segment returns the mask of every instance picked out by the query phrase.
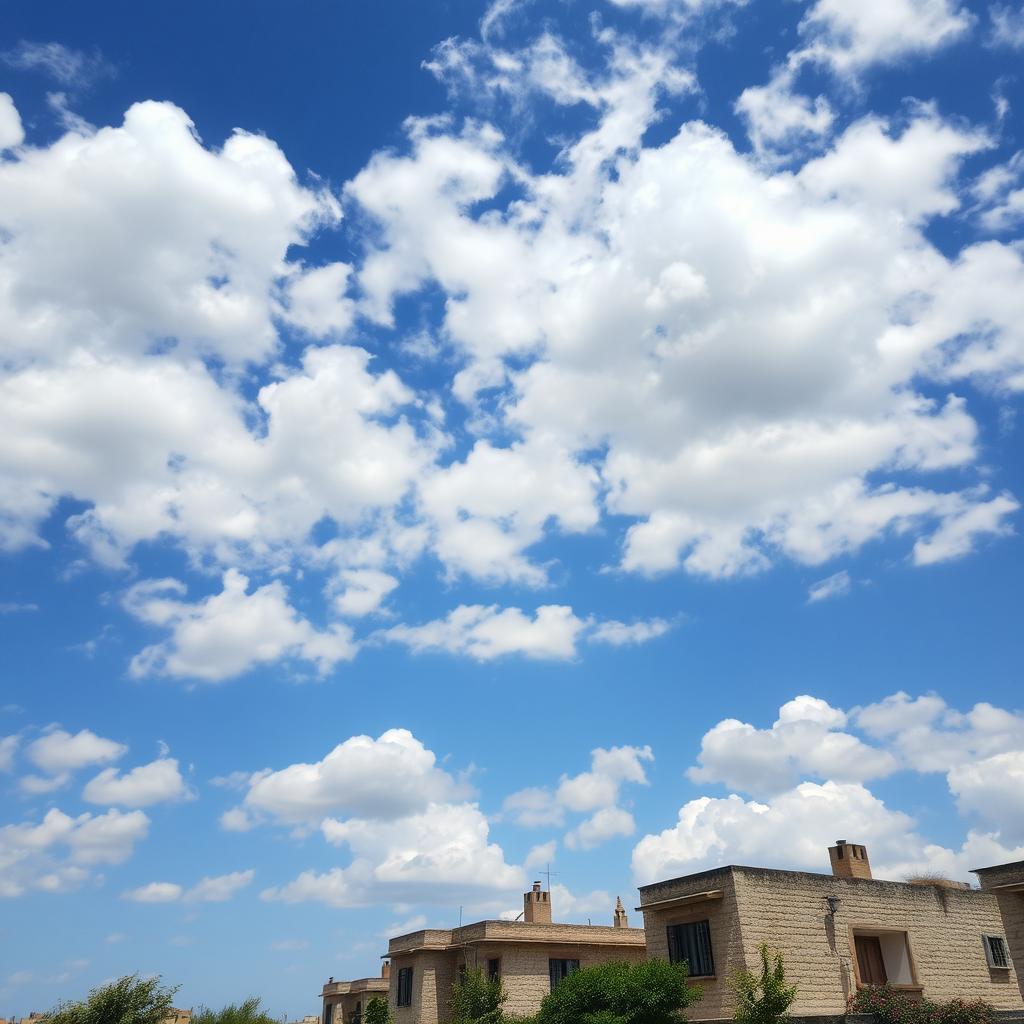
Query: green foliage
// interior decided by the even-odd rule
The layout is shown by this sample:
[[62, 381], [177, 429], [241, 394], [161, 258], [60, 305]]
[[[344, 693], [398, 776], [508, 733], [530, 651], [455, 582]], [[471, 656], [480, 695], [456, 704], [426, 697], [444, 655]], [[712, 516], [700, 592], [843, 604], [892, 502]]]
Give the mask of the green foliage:
[[62, 1003], [45, 1015], [48, 1024], [160, 1024], [171, 1014], [173, 998], [178, 989], [160, 985], [160, 976], [144, 979], [133, 974], [91, 990], [86, 1000]]
[[479, 967], [467, 968], [453, 987], [449, 1008], [451, 1024], [500, 1024], [503, 1020], [502, 1006], [507, 998], [500, 980], [490, 980]]
[[391, 1014], [388, 1002], [386, 998], [379, 996], [374, 996], [368, 1002], [363, 1013], [363, 1020], [364, 1024], [391, 1024], [392, 1020]]
[[942, 1004], [926, 999], [915, 1000], [906, 992], [887, 985], [863, 987], [848, 1000], [848, 1011], [854, 1013], [871, 1013], [884, 1024], [991, 1024], [994, 1018], [994, 1007], [980, 999], [968, 1001], [958, 997]]
[[543, 1001], [534, 1024], [678, 1024], [681, 1018], [680, 1011], [701, 998], [701, 989], [688, 983], [686, 963], [674, 965], [654, 959], [636, 963], [613, 962], [580, 970], [568, 975]]
[[762, 944], [759, 948], [761, 960], [761, 969], [759, 975], [749, 971], [738, 971], [733, 979], [737, 1002], [734, 1018], [740, 1024], [777, 1024], [788, 1017], [788, 1010], [796, 996], [797, 989], [795, 985], [787, 985], [781, 953], [774, 951], [774, 958], [767, 944]]
[[229, 1004], [218, 1010], [214, 1010], [207, 1007], [200, 1007], [193, 1015], [191, 1024], [280, 1024], [261, 1008], [261, 998], [253, 996], [238, 1004]]

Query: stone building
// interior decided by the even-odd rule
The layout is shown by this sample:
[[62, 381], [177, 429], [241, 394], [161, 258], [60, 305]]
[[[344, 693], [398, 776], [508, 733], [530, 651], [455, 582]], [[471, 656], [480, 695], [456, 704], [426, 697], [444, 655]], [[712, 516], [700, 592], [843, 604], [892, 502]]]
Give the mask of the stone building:
[[792, 1013], [800, 1015], [843, 1013], [848, 997], [861, 985], [887, 983], [911, 993], [942, 1001], [958, 996], [985, 999], [1001, 1011], [1024, 1008], [1017, 974], [1024, 951], [1001, 957], [1006, 941], [999, 900], [1009, 903], [1008, 932], [1014, 920], [1020, 936], [1021, 893], [1024, 889], [1024, 870], [1007, 873], [1005, 868], [982, 870], [983, 891], [953, 884], [895, 882], [873, 879], [866, 848], [840, 840], [829, 850], [832, 874], [727, 866], [641, 887], [640, 897], [649, 956], [689, 961], [691, 977], [703, 988], [703, 1000], [689, 1015], [702, 1018], [731, 1017], [735, 1006], [731, 978], [736, 970], [758, 966], [760, 944], [766, 943], [783, 953], [788, 979], [799, 987]]
[[522, 920], [486, 920], [451, 929], [427, 929], [390, 939], [391, 982], [389, 1000], [396, 1024], [435, 1024], [446, 1019], [453, 985], [466, 966], [482, 968], [490, 977], [500, 978], [507, 996], [506, 1012], [517, 1017], [536, 1014], [542, 1000], [563, 977], [577, 969], [611, 961], [642, 961], [646, 956], [643, 929], [629, 927], [626, 913], [619, 900], [609, 926], [554, 923], [550, 895], [537, 881], [525, 895]]
[[332, 976], [323, 987], [321, 994], [323, 1005], [321, 1024], [361, 1024], [363, 1012], [368, 1001], [375, 996], [388, 997], [390, 964], [386, 962], [382, 966], [381, 975], [349, 981], [336, 981]]
[[1002, 918], [1005, 943], [1001, 950], [998, 943], [987, 943], [990, 962], [1001, 964], [1008, 960], [1013, 964], [1019, 989], [1024, 999], [1024, 860], [1013, 863], [986, 868], [974, 869], [974, 873], [978, 876], [983, 892], [990, 894], [995, 898]]

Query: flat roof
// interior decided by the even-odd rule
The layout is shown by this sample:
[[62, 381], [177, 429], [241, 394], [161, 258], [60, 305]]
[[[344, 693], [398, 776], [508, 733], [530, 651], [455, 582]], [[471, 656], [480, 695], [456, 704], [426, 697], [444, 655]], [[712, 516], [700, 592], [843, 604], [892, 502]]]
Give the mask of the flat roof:
[[1024, 870], [1024, 860], [1016, 861], [993, 865], [992, 866], [973, 869], [970, 869], [971, 873], [978, 873], [986, 871], [1009, 868], [1019, 868]]

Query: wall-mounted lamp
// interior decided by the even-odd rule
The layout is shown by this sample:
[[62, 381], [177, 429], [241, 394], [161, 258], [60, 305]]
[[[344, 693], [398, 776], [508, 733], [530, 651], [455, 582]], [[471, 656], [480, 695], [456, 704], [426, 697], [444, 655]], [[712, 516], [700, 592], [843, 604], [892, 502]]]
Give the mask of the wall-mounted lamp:
[[826, 902], [828, 906], [828, 913], [834, 917], [838, 909], [841, 902], [840, 898], [834, 895], [830, 895], [825, 897]]

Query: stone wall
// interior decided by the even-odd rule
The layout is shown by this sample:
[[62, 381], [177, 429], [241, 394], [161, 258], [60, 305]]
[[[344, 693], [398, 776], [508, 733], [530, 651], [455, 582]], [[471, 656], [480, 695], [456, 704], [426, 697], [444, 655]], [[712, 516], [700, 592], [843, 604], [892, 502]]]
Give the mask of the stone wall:
[[[1003, 923], [1003, 931], [1011, 958], [1014, 965], [1018, 984], [1022, 997], [1024, 997], [1024, 892], [995, 892], [995, 896]], [[1024, 883], [1024, 861], [980, 870], [978, 874], [983, 890], [987, 890], [995, 886]]]

